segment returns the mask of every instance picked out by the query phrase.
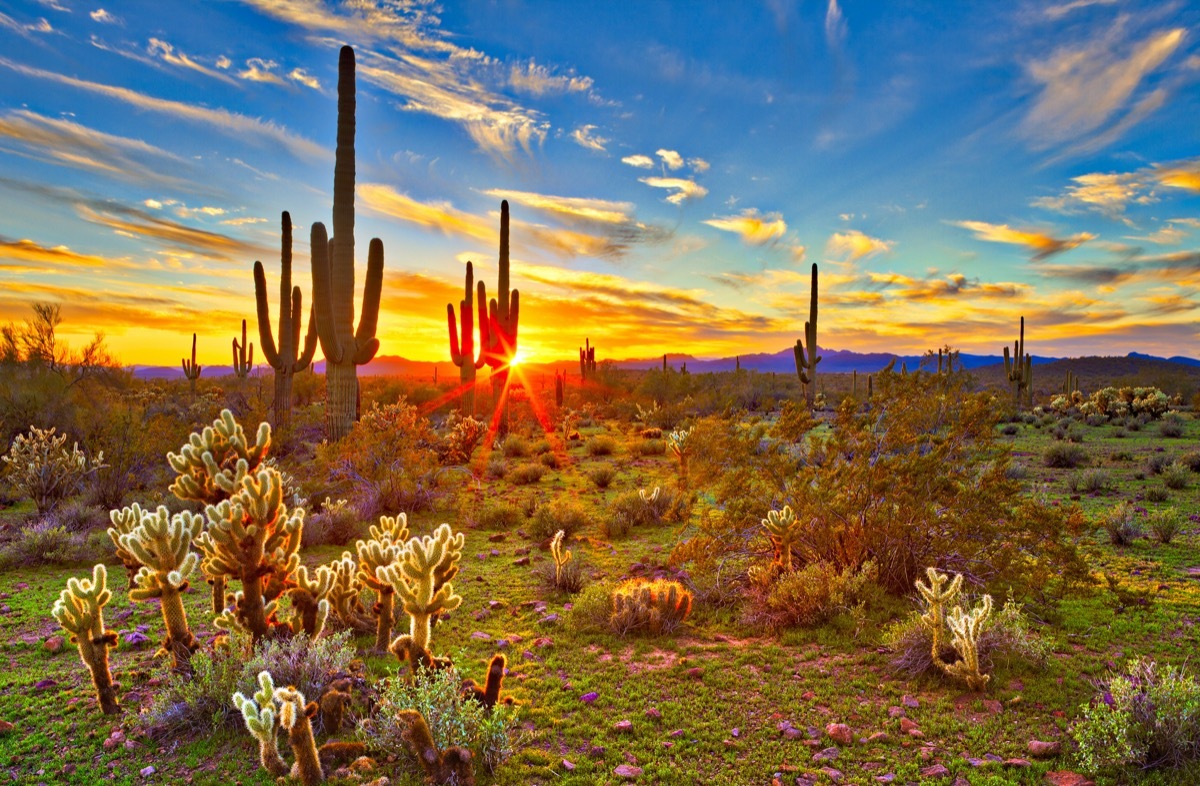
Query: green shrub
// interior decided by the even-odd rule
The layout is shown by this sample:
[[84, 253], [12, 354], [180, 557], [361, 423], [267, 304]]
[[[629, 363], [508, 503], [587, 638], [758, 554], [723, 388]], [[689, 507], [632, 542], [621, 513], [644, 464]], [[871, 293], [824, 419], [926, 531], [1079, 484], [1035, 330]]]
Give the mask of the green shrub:
[[1147, 461], [1146, 470], [1151, 476], [1160, 474], [1168, 466], [1174, 462], [1170, 455], [1163, 452], [1152, 454]]
[[1125, 462], [1132, 461], [1134, 457], [1132, 453], [1128, 451], [1123, 450], [1113, 452], [1110, 456], [1110, 460], [1114, 462]]
[[528, 462], [519, 465], [510, 471], [507, 475], [509, 481], [517, 485], [527, 485], [538, 482], [545, 475], [546, 469], [543, 465], [536, 463]]
[[549, 589], [563, 592], [573, 595], [578, 594], [584, 587], [586, 580], [582, 565], [578, 559], [573, 558], [562, 567], [561, 572], [557, 570], [552, 559], [541, 564], [533, 571], [536, 578]]
[[1178, 438], [1183, 436], [1184, 430], [1184, 423], [1182, 417], [1175, 413], [1173, 413], [1163, 418], [1159, 425], [1159, 431], [1160, 435], [1166, 438]]
[[546, 452], [539, 455], [539, 460], [541, 464], [549, 469], [558, 469], [560, 466], [560, 460], [557, 454], [553, 452]]
[[644, 456], [659, 455], [665, 455], [666, 451], [666, 442], [661, 439], [646, 439], [636, 444], [636, 449], [638, 453]]
[[486, 469], [487, 477], [495, 479], [503, 479], [507, 471], [506, 464], [502, 455], [493, 453], [489, 459]]
[[591, 523], [589, 515], [580, 503], [570, 497], [559, 497], [548, 504], [538, 507], [533, 516], [530, 526], [530, 535], [535, 541], [547, 540], [555, 535], [558, 530], [563, 530], [568, 539], [583, 530]]
[[1075, 493], [1097, 493], [1113, 491], [1116, 487], [1116, 482], [1106, 470], [1093, 468], [1085, 470], [1069, 477], [1067, 481], [1068, 488]]
[[81, 498], [73, 498], [60, 503], [45, 519], [54, 525], [60, 526], [69, 532], [78, 533], [85, 533], [97, 531], [106, 531], [111, 522], [107, 510], [98, 507]]
[[1161, 473], [1164, 485], [1169, 489], [1178, 490], [1186, 488], [1189, 484], [1191, 479], [1191, 470], [1185, 465], [1179, 462], [1173, 462], [1162, 469]]
[[533, 445], [532, 450], [534, 454], [539, 455], [551, 452], [554, 449], [549, 440], [545, 439], [541, 439]]
[[1150, 502], [1160, 503], [1170, 500], [1170, 492], [1164, 487], [1156, 486], [1145, 489], [1145, 499]]
[[531, 455], [532, 450], [528, 442], [519, 436], [515, 435], [510, 435], [503, 440], [501, 444], [502, 448], [501, 452], [505, 457], [518, 458], [524, 458]]
[[1008, 423], [1000, 427], [1000, 433], [1006, 436], [1016, 436], [1019, 432], [1019, 426], [1014, 423]]
[[346, 545], [364, 535], [367, 528], [359, 519], [355, 511], [344, 498], [333, 502], [327, 497], [318, 511], [305, 518], [302, 539], [305, 546], [331, 545]]
[[511, 709], [500, 703], [489, 713], [475, 699], [465, 698], [460, 691], [463, 676], [454, 667], [431, 672], [421, 669], [412, 681], [391, 678], [381, 691], [373, 716], [359, 724], [359, 735], [373, 750], [386, 751], [408, 750], [403, 737], [408, 726], [397, 718], [401, 710], [416, 710], [425, 718], [436, 745], [441, 750], [451, 746], [460, 746], [471, 750], [472, 758], [490, 772], [511, 755], [514, 749], [508, 728], [513, 724]]
[[823, 623], [839, 612], [849, 610], [861, 603], [866, 604], [879, 596], [881, 591], [877, 583], [879, 573], [873, 562], [868, 562], [856, 571], [849, 568], [840, 571], [830, 563], [821, 561], [809, 564], [799, 570], [785, 572], [752, 587], [745, 616], [747, 623], [766, 627], [773, 630], [791, 627], [810, 627]]
[[1120, 546], [1128, 545], [1143, 534], [1137, 519], [1137, 513], [1131, 503], [1124, 501], [1117, 505], [1100, 519], [1100, 525], [1108, 536], [1110, 544]]
[[1179, 462], [1185, 464], [1192, 472], [1200, 472], [1200, 451], [1191, 451], [1179, 457]]
[[1092, 771], [1133, 765], [1143, 769], [1155, 767], [1177, 767], [1200, 758], [1200, 687], [1192, 676], [1177, 668], [1159, 665], [1147, 658], [1140, 658], [1129, 663], [1124, 673], [1111, 676], [1089, 705], [1082, 707], [1082, 719], [1073, 726], [1071, 733], [1079, 747], [1079, 759], [1084, 768]]
[[609, 515], [602, 518], [600, 522], [600, 526], [601, 532], [606, 539], [616, 539], [626, 537], [634, 526], [634, 522], [627, 513], [620, 511], [611, 511]]
[[1168, 544], [1183, 529], [1183, 517], [1180, 511], [1172, 508], [1152, 511], [1147, 517], [1147, 527], [1155, 540], [1163, 544]]
[[605, 582], [598, 582], [587, 585], [575, 599], [568, 617], [568, 624], [575, 630], [581, 632], [598, 632], [608, 630], [608, 625], [612, 612], [612, 584]]
[[588, 476], [597, 487], [601, 489], [605, 489], [609, 487], [616, 475], [616, 470], [611, 464], [605, 463], [601, 463], [589, 470]]
[[598, 435], [589, 439], [584, 448], [589, 455], [595, 457], [612, 455], [617, 450], [617, 443], [613, 438], [605, 435]]
[[45, 513], [79, 489], [85, 478], [94, 473], [103, 465], [103, 453], [89, 459], [75, 442], [70, 450], [64, 446], [68, 438], [66, 434], [55, 435], [56, 429], [43, 430], [32, 426], [29, 433], [17, 435], [6, 453], [0, 459], [7, 467], [7, 479], [22, 495], [33, 500], [39, 513]]
[[468, 508], [465, 517], [469, 524], [473, 527], [486, 530], [514, 531], [523, 524], [524, 516], [522, 510], [514, 504], [503, 501], [486, 501], [481, 507]]
[[70, 532], [48, 518], [22, 527], [13, 538], [0, 544], [0, 569], [25, 568], [46, 565], [87, 565], [109, 560], [111, 556], [111, 542], [103, 530], [88, 532]]
[[1047, 448], [1043, 455], [1044, 465], [1051, 468], [1074, 468], [1087, 463], [1087, 455], [1085, 450], [1077, 445], [1071, 444], [1054, 444]]
[[441, 468], [435, 446], [441, 443], [425, 417], [402, 399], [396, 403], [380, 406], [373, 402], [354, 425], [347, 439], [323, 448], [323, 452], [333, 454], [334, 476], [349, 482], [351, 502], [362, 520], [373, 520], [383, 513], [389, 515], [431, 509], [443, 493], [437, 486]]

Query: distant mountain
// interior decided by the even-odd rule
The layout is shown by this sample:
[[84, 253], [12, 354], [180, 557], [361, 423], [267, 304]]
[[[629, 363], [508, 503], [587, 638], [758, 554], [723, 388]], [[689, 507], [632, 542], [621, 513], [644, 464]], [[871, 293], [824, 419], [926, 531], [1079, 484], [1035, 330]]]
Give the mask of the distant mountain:
[[1168, 362], [1177, 363], [1184, 365], [1200, 367], [1200, 360], [1182, 356], [1173, 356], [1169, 358], [1161, 358], [1154, 356], [1136, 352], [1131, 352], [1125, 357], [1146, 360], [1164, 360]]

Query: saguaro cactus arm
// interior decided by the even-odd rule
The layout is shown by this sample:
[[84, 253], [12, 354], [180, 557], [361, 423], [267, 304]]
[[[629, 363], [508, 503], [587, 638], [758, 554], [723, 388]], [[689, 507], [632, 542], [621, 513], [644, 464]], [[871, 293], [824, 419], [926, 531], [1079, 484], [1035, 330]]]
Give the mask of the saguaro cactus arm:
[[235, 375], [240, 378], [246, 377], [253, 368], [253, 343], [248, 343], [246, 319], [242, 319], [242, 336], [240, 345], [236, 337], [232, 341], [232, 364]]
[[199, 378], [202, 367], [196, 361], [196, 356], [197, 334], [193, 333], [191, 356], [190, 363], [186, 358], [181, 361], [183, 370], [186, 378], [193, 382]]

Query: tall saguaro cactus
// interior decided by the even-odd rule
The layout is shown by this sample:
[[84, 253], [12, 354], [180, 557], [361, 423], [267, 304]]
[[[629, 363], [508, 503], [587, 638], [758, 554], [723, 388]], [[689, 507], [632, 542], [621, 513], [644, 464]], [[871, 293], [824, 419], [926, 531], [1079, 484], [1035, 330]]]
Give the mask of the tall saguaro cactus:
[[301, 350], [300, 343], [300, 329], [303, 299], [300, 287], [292, 285], [292, 225], [289, 212], [283, 211], [282, 219], [280, 298], [278, 327], [279, 335], [277, 344], [272, 333], [265, 275], [261, 262], [256, 261], [254, 267], [254, 280], [260, 343], [263, 356], [275, 372], [274, 427], [277, 433], [284, 433], [290, 430], [292, 401], [292, 386], [294, 375], [306, 369], [313, 359], [317, 342], [315, 319], [310, 313], [308, 330]]
[[314, 223], [311, 230], [313, 293], [318, 338], [326, 361], [326, 430], [329, 441], [336, 441], [348, 434], [355, 420], [358, 400], [357, 366], [368, 363], [379, 350], [379, 342], [376, 336], [384, 263], [382, 242], [377, 238], [370, 240], [364, 298], [357, 329], [354, 325], [355, 274], [354, 270], [355, 112], [355, 61], [352, 47], [343, 46], [339, 59], [337, 143], [335, 157], [333, 217], [334, 238], [328, 238], [324, 224]]
[[1032, 407], [1032, 358], [1024, 351], [1024, 316], [1020, 320], [1020, 331], [1019, 338], [1014, 344], [1014, 351], [1011, 357], [1007, 345], [1003, 349], [1004, 363], [1006, 375], [1012, 386], [1015, 403], [1018, 408], [1027, 400]]
[[817, 354], [818, 278], [817, 264], [813, 262], [811, 273], [810, 308], [809, 320], [805, 322], [805, 339], [797, 339], [794, 349], [795, 361], [798, 375], [805, 388], [806, 401], [810, 410], [815, 406], [816, 382], [816, 368], [821, 359]]
[[504, 398], [507, 385], [509, 367], [517, 352], [519, 312], [519, 290], [509, 290], [510, 259], [509, 254], [509, 204], [505, 199], [501, 204], [501, 216], [498, 285], [497, 297], [488, 302], [485, 283], [480, 281], [478, 285], [478, 299], [480, 340], [483, 360], [492, 370], [493, 395], [498, 407], [503, 407], [499, 413], [502, 431], [507, 429], [507, 408]]
[[253, 367], [253, 344], [247, 342], [247, 333], [246, 320], [242, 319], [242, 335], [240, 345], [236, 337], [232, 341], [232, 362], [234, 374], [237, 378], [244, 379], [248, 376]]
[[474, 329], [474, 280], [472, 263], [468, 261], [466, 267], [464, 297], [460, 302], [461, 326], [461, 340], [453, 304], [447, 304], [447, 314], [452, 362], [460, 368], [460, 380], [462, 391], [460, 402], [460, 411], [465, 416], [473, 416], [475, 411], [475, 389], [476, 371], [486, 363], [482, 356], [477, 360], [475, 356]]
[[590, 344], [590, 339], [585, 338], [585, 348], [579, 348], [581, 375], [581, 380], [585, 380], [590, 376], [594, 376], [596, 371], [595, 350], [596, 348]]
[[185, 377], [189, 380], [191, 391], [195, 393], [197, 380], [200, 376], [202, 368], [196, 361], [197, 334], [193, 333], [191, 356], [190, 362], [185, 357], [181, 362]]

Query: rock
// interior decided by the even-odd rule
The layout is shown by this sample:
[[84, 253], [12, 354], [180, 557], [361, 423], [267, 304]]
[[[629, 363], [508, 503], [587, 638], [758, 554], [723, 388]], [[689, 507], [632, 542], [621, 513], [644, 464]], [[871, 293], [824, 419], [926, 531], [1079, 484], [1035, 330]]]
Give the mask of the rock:
[[553, 642], [550, 638], [546, 637], [538, 637], [533, 642], [533, 646], [536, 648], [543, 648], [551, 646]]
[[593, 691], [584, 694], [580, 697], [580, 701], [589, 704], [593, 703], [597, 699], [599, 694]]
[[821, 762], [834, 761], [839, 757], [840, 753], [839, 749], [835, 747], [828, 747], [813, 755], [812, 760], [819, 763]]
[[589, 748], [589, 757], [596, 759], [604, 759], [607, 749], [602, 746], [596, 746], [594, 745]]
[[1095, 786], [1094, 782], [1077, 773], [1069, 771], [1052, 771], [1046, 773], [1045, 782], [1054, 786]]
[[507, 639], [498, 639], [494, 641], [494, 647], [499, 650], [507, 649], [511, 645]]
[[959, 775], [953, 782], [950, 786], [971, 786], [970, 782], [965, 778]]
[[651, 707], [646, 710], [644, 714], [648, 718], [656, 720], [661, 720], [662, 715], [660, 710], [654, 707]]
[[843, 746], [852, 744], [854, 740], [853, 733], [848, 725], [841, 723], [831, 723], [826, 726], [825, 733], [836, 743]]
[[51, 653], [57, 653], [62, 650], [65, 644], [65, 639], [61, 636], [52, 636], [45, 641], [43, 645], [46, 650]]
[[683, 729], [677, 729], [669, 733], [669, 737], [677, 738], [682, 737], [685, 733]]
[[816, 696], [815, 692], [811, 691], [805, 691], [801, 696], [801, 700], [809, 701], [814, 700]]
[[843, 773], [839, 770], [829, 767], [822, 767], [820, 771], [826, 775], [829, 779], [835, 783], [840, 782], [844, 777]]
[[501, 556], [500, 555], [500, 551], [496, 549], [491, 549], [489, 552], [490, 556], [495, 557]]
[[523, 557], [521, 557], [513, 562], [514, 566], [522, 567], [530, 565], [530, 559], [527, 555]]
[[919, 726], [913, 720], [906, 718], [900, 718], [900, 728], [901, 732], [908, 734], [915, 730], [919, 730]]
[[576, 768], [576, 765], [567, 759], [563, 759], [561, 762], [562, 768], [569, 772], [573, 772]]
[[782, 730], [783, 738], [791, 740], [800, 739], [804, 737], [804, 732], [801, 730], [790, 726]]
[[1061, 742], [1055, 741], [1048, 742], [1037, 740], [1031, 740], [1028, 744], [1028, 750], [1033, 757], [1040, 759], [1051, 758], [1058, 755], [1061, 750]]
[[614, 730], [621, 733], [631, 732], [633, 728], [633, 725], [631, 721], [626, 719], [627, 720], [621, 720], [614, 724]]
[[700, 667], [694, 667], [687, 670], [686, 675], [691, 678], [695, 679], [699, 679], [703, 677], [703, 669]]
[[628, 779], [635, 779], [641, 776], [643, 772], [642, 768], [635, 766], [626, 764], [617, 766], [614, 770], [614, 774], [620, 777]]
[[740, 729], [736, 727], [734, 728], [733, 728], [731, 732], [731, 737], [736, 738], [740, 737]]
[[890, 706], [887, 711], [888, 716], [893, 719], [905, 717], [906, 714], [904, 708], [897, 706]]
[[1018, 758], [1008, 758], [1010, 759], [1005, 759], [1003, 763], [1007, 766], [1011, 766], [1021, 768], [1026, 768], [1031, 766], [1031, 762], [1027, 760]]
[[889, 738], [888, 732], [881, 731], [872, 734], [868, 737], [864, 739], [866, 743], [886, 742]]
[[495, 543], [502, 542], [506, 539], [507, 535], [506, 533], [494, 533], [488, 537], [488, 541]]
[[902, 696], [901, 703], [908, 708], [918, 708], [920, 704], [919, 700], [912, 696], [906, 694]]
[[552, 613], [547, 615], [546, 615], [539, 620], [540, 623], [547, 624], [552, 624], [558, 622], [560, 618], [558, 614]]
[[475, 631], [469, 636], [473, 640], [488, 641], [492, 640], [490, 634], [480, 631]]
[[496, 600], [490, 600], [487, 605], [489, 609], [494, 610], [504, 608], [506, 604], [502, 601]]
[[876, 782], [883, 783], [891, 783], [895, 780], [896, 776], [892, 773], [888, 773], [883, 775], [877, 776], [875, 778]]
[[12, 732], [15, 728], [15, 724], [5, 720], [0, 720], [0, 735], [4, 735]]
[[144, 777], [149, 777], [155, 774], [156, 770], [155, 766], [148, 766], [140, 770], [140, 775]]
[[149, 636], [140, 631], [135, 630], [124, 634], [122, 637], [125, 642], [135, 647], [140, 647], [146, 645], [151, 641]]
[[943, 764], [933, 764], [935, 765], [920, 769], [919, 772], [922, 778], [939, 778], [949, 775], [949, 771]]

